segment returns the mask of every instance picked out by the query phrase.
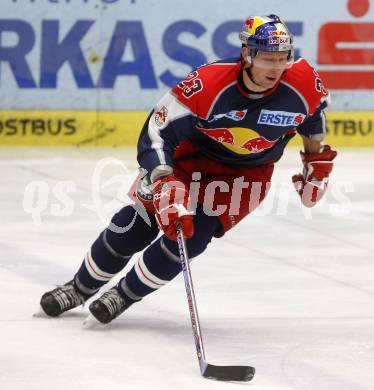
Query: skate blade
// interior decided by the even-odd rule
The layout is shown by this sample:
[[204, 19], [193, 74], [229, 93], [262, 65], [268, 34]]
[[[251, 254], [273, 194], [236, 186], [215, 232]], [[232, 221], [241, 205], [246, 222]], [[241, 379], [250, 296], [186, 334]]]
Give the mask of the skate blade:
[[91, 314], [89, 314], [84, 320], [82, 324], [82, 325], [84, 328], [88, 328], [100, 324], [98, 325], [102, 324]]
[[42, 310], [42, 308], [40, 306], [34, 311], [34, 313], [32, 315], [33, 318], [54, 318], [49, 316]]

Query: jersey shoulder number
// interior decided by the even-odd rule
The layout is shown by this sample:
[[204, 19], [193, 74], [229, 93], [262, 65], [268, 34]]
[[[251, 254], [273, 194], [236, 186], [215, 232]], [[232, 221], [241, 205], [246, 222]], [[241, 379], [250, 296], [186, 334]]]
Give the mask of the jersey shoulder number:
[[192, 113], [203, 119], [207, 118], [212, 107], [220, 95], [231, 83], [236, 82], [238, 69], [239, 69], [237, 63], [211, 63], [203, 66], [189, 73], [185, 79], [183, 80], [172, 89], [172, 94], [175, 95], [179, 102], [188, 107]]
[[329, 92], [325, 87], [322, 80], [317, 72], [305, 59], [302, 58], [297, 61], [294, 64], [282, 77], [281, 81], [296, 91], [307, 104], [308, 114], [312, 115], [322, 102], [328, 101], [329, 97]]
[[186, 78], [177, 85], [177, 88], [181, 89], [181, 93], [182, 95], [185, 99], [189, 99], [195, 94], [203, 90], [203, 83], [197, 71], [192, 71], [194, 72], [189, 73]]

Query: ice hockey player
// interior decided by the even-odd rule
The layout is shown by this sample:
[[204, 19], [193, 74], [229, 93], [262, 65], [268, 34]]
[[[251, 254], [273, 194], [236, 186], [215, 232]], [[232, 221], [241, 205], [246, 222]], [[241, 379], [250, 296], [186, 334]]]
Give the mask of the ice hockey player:
[[[308, 207], [313, 207], [324, 194], [337, 152], [322, 143], [326, 133], [325, 109], [330, 97], [319, 76], [303, 57], [294, 61], [293, 38], [285, 23], [276, 15], [263, 16], [251, 16], [246, 19], [239, 35], [242, 46], [239, 58], [222, 60], [204, 65], [193, 71], [158, 102], [146, 120], [138, 141], [138, 161], [142, 172], [134, 186], [134, 205], [128, 205], [113, 216], [111, 223], [98, 237], [89, 249], [79, 269], [71, 281], [42, 295], [41, 307], [48, 316], [57, 316], [82, 304], [98, 292], [103, 285], [124, 268], [134, 254], [144, 250], [128, 273], [117, 284], [91, 303], [88, 309], [99, 322], [108, 323], [134, 304], [172, 280], [181, 270], [176, 239], [176, 223], [180, 224], [187, 239], [187, 247], [190, 257], [194, 258], [203, 252], [214, 237], [219, 238], [259, 205], [266, 195], [275, 163], [280, 159], [287, 144], [295, 135], [301, 136], [304, 146], [301, 156], [303, 172], [293, 176], [292, 180], [303, 204]], [[141, 206], [147, 218], [139, 211]]]

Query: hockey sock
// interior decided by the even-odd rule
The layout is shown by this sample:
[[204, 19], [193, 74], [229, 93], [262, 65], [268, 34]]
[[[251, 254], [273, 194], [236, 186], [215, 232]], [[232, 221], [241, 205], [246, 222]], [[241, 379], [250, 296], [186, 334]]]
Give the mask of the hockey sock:
[[[168, 239], [164, 234], [158, 240], [151, 244], [139, 258], [135, 264], [125, 277], [121, 279], [118, 285], [120, 293], [128, 300], [137, 301], [168, 283], [171, 280], [181, 271], [181, 268], [177, 243]], [[187, 240], [186, 244], [191, 258], [195, 257], [204, 251], [214, 235], [215, 231], [219, 228], [219, 222], [217, 217], [212, 216], [208, 216], [203, 212], [202, 208], [198, 207], [194, 220], [195, 228], [195, 233], [192, 238]]]
[[[136, 214], [135, 209], [131, 206], [126, 206], [117, 213], [112, 219], [110, 227], [104, 230], [95, 241], [88, 251], [80, 268], [74, 278], [75, 284], [78, 289], [85, 294], [92, 295], [97, 292], [100, 287], [106, 283], [126, 266], [133, 254], [143, 249], [148, 245], [156, 238], [159, 231], [155, 220], [153, 216], [149, 214], [150, 225], [140, 216]], [[117, 227], [114, 230], [111, 226]]]

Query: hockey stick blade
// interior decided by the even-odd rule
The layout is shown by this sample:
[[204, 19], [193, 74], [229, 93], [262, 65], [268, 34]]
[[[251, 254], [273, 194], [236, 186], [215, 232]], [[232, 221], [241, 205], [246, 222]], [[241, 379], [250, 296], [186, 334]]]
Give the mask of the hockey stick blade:
[[207, 364], [205, 369], [202, 373], [202, 376], [209, 379], [213, 379], [223, 381], [238, 381], [242, 382], [245, 381], [249, 381], [253, 379], [255, 372], [255, 368], [250, 366], [218, 366], [210, 364]]

